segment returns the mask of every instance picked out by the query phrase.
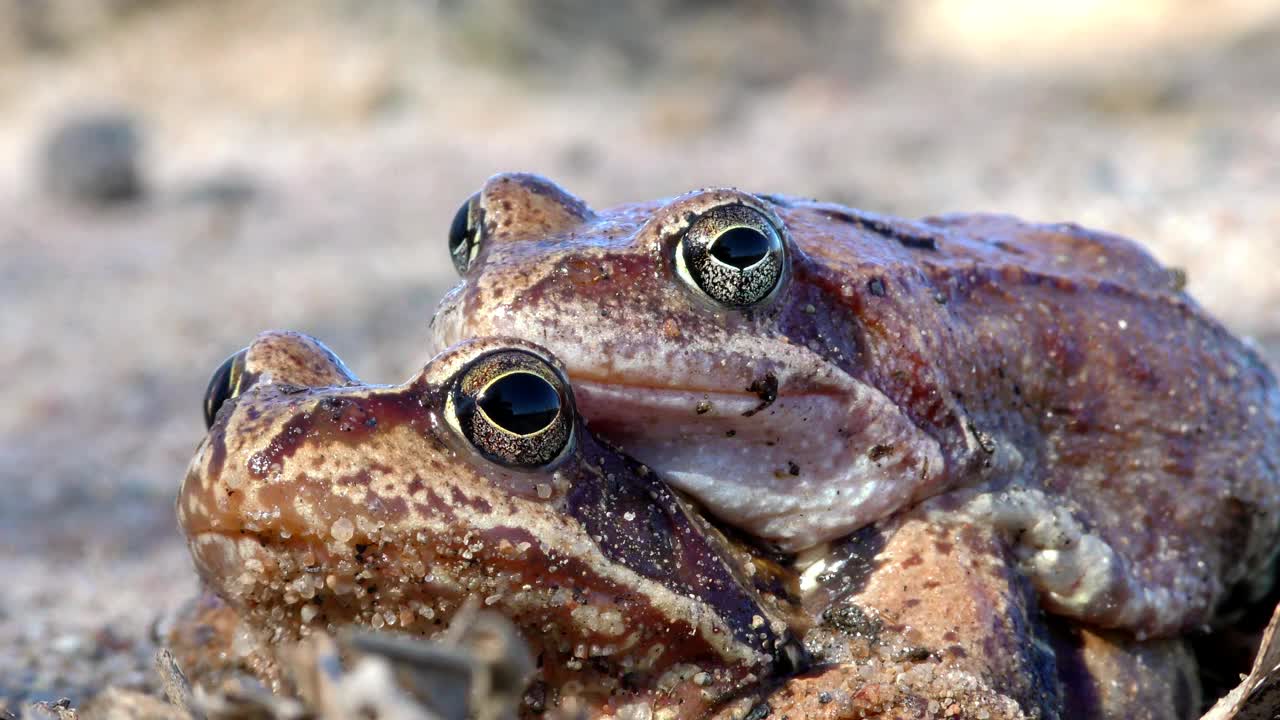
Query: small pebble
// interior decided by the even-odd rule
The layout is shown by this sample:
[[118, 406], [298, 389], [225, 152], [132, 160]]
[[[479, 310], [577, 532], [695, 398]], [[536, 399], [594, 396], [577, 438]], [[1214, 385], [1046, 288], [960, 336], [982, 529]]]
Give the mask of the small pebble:
[[133, 203], [143, 198], [144, 190], [140, 167], [141, 143], [136, 121], [130, 115], [118, 113], [76, 114], [55, 127], [44, 142], [40, 171], [45, 190], [59, 201], [98, 207]]
[[331, 535], [337, 540], [341, 542], [347, 542], [351, 540], [354, 534], [354, 524], [347, 518], [343, 517], [335, 521], [331, 527]]

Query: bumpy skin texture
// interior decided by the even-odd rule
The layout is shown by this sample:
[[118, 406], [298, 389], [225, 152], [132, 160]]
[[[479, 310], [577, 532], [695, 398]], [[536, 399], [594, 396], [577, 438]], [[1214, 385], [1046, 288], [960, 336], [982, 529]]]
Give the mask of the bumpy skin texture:
[[481, 457], [450, 421], [448, 398], [457, 377], [492, 352], [521, 349], [558, 368], [542, 348], [510, 340], [472, 341], [444, 352], [402, 386], [360, 384], [331, 352], [307, 335], [264, 333], [245, 351], [232, 398], [223, 403], [182, 484], [177, 509], [200, 575], [217, 596], [197, 603], [169, 637], [195, 681], [217, 678], [231, 667], [247, 668], [283, 691], [289, 688], [279, 660], [292, 641], [311, 632], [358, 624], [430, 636], [437, 634], [468, 597], [514, 620], [540, 660], [520, 715], [606, 718], [796, 717], [843, 718], [1187, 717], [1197, 703], [1194, 664], [1179, 640], [1138, 642], [1047, 622], [998, 532], [990, 526], [945, 520], [926, 507], [865, 528], [803, 566], [788, 556], [771, 556], [736, 534], [722, 533], [648, 469], [593, 438], [575, 414], [572, 445], [547, 466], [516, 471]]
[[790, 717], [835, 719], [864, 717], [1113, 718], [1194, 718], [1200, 693], [1194, 662], [1180, 640], [1135, 642], [1122, 634], [1102, 634], [1041, 614], [1032, 588], [1014, 568], [1006, 545], [990, 527], [937, 520], [926, 513], [910, 512], [865, 529], [830, 550], [816, 585], [804, 593], [804, 606], [816, 623], [805, 636], [806, 648], [821, 671], [799, 675], [755, 697]]
[[[1280, 399], [1274, 377], [1256, 354], [1204, 313], [1182, 290], [1182, 280], [1128, 240], [1066, 224], [1040, 225], [1002, 216], [960, 215], [905, 221], [824, 203], [717, 189], [597, 213], [543, 177], [511, 174], [491, 178], [476, 198], [481, 232], [461, 285], [445, 298], [432, 324], [438, 347], [469, 337], [516, 336], [545, 345], [565, 363], [591, 427], [703, 502], [717, 517], [791, 551], [816, 546], [927, 500], [934, 513], [991, 527], [1009, 544], [1015, 561], [1053, 613], [1146, 636], [1170, 636], [1212, 621], [1221, 602], [1238, 587], [1265, 576], [1280, 529]], [[673, 256], [682, 233], [703, 214], [725, 205], [743, 205], [763, 213], [783, 237], [789, 261], [781, 286], [766, 302], [744, 309], [719, 306], [678, 275]]]
[[310, 629], [356, 623], [429, 634], [439, 629], [468, 597], [513, 619], [541, 657], [537, 704], [575, 702], [603, 711], [637, 703], [651, 708], [686, 707], [695, 716], [711, 702], [791, 667], [801, 651], [775, 608], [741, 577], [741, 561], [718, 534], [707, 532], [681, 501], [641, 465], [596, 442], [575, 419], [575, 442], [560, 461], [537, 472], [512, 470], [481, 458], [445, 418], [446, 399], [459, 372], [491, 350], [524, 346], [517, 343], [469, 343], [437, 357], [416, 377], [400, 386], [361, 386], [329, 351], [313, 339], [292, 333], [267, 333], [248, 347], [238, 397], [225, 403], [193, 460], [177, 501], [179, 518], [201, 577], [241, 616], [251, 640], [243, 665], [283, 688], [275, 652]]

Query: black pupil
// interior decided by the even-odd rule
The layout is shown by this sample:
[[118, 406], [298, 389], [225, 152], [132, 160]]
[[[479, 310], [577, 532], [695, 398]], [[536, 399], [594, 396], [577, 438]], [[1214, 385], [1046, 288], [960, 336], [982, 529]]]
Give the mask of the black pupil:
[[763, 259], [771, 249], [770, 239], [763, 233], [755, 229], [746, 227], [737, 227], [720, 234], [715, 240], [710, 248], [710, 254], [722, 263], [741, 269], [746, 269]]
[[527, 372], [517, 372], [506, 375], [487, 386], [477, 399], [477, 404], [494, 424], [511, 433], [526, 435], [538, 432], [549, 426], [558, 414], [560, 407], [560, 399], [554, 387], [542, 377]]
[[456, 213], [451, 225], [449, 232], [449, 249], [452, 254], [457, 255], [467, 242], [467, 230], [470, 202], [463, 204]]

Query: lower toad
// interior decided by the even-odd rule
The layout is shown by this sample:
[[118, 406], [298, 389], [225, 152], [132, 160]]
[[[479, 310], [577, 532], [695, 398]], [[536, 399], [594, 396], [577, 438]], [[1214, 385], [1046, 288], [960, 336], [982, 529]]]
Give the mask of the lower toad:
[[591, 718], [939, 717], [1191, 717], [1199, 703], [1193, 663], [1181, 640], [1140, 641], [1047, 616], [996, 523], [978, 521], [985, 510], [970, 497], [906, 511], [805, 556], [775, 554], [735, 530], [723, 530], [655, 473], [592, 436], [580, 417], [561, 365], [541, 347], [504, 338], [465, 342], [444, 351], [404, 385], [363, 385], [324, 345], [302, 334], [265, 333], [215, 373], [206, 407], [210, 428], [182, 484], [177, 510], [200, 576], [212, 592], [194, 614], [199, 627], [179, 627], [172, 640], [197, 679], [232, 664], [255, 674], [281, 692], [291, 690], [280, 666], [281, 653], [304, 635], [355, 624], [431, 637], [440, 633], [464, 602], [476, 602], [513, 620], [539, 660], [519, 713], [528, 718], [580, 710]]

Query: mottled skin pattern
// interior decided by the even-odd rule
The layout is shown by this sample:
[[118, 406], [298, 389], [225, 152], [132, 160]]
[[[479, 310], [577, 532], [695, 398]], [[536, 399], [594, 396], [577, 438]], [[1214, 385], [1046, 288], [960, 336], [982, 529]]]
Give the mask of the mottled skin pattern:
[[191, 464], [178, 498], [178, 514], [200, 575], [243, 620], [250, 642], [242, 664], [283, 689], [275, 652], [309, 630], [355, 623], [431, 634], [469, 597], [514, 619], [541, 657], [537, 704], [575, 702], [602, 712], [630, 705], [689, 708], [695, 715], [720, 698], [794, 666], [802, 654], [776, 607], [740, 578], [745, 562], [717, 533], [707, 531], [670, 490], [640, 465], [599, 444], [578, 424], [570, 453], [538, 473], [510, 470], [479, 457], [443, 418], [446, 394], [462, 368], [496, 347], [492, 342], [469, 343], [437, 357], [416, 377], [399, 386], [362, 386], [319, 342], [293, 333], [267, 333], [248, 347], [239, 398], [225, 403]]
[[[432, 321], [439, 348], [469, 337], [515, 336], [545, 345], [565, 363], [590, 428], [648, 464], [727, 522], [790, 551], [814, 548], [925, 500], [924, 512], [993, 529], [1051, 613], [1147, 636], [1172, 636], [1213, 621], [1224, 598], [1254, 581], [1265, 587], [1280, 525], [1280, 405], [1275, 379], [1254, 351], [1233, 337], [1182, 292], [1182, 274], [1164, 269], [1132, 241], [1066, 224], [1042, 225], [994, 215], [959, 215], [905, 221], [818, 202], [718, 189], [597, 212], [542, 177], [513, 174], [491, 178], [476, 198], [483, 223], [473, 260]], [[744, 309], [719, 306], [677, 275], [672, 256], [681, 234], [704, 213], [727, 204], [758, 209], [783, 236], [790, 262], [780, 288], [766, 302]]]
[[480, 456], [448, 421], [445, 398], [459, 374], [499, 349], [521, 348], [558, 367], [542, 349], [514, 340], [475, 340], [445, 351], [402, 386], [360, 384], [332, 353], [308, 336], [276, 332], [261, 335], [245, 352], [236, 396], [223, 403], [183, 482], [177, 509], [199, 573], [212, 591], [169, 636], [196, 682], [216, 677], [230, 665], [251, 670], [280, 690], [290, 689], [279, 659], [295, 638], [352, 623], [433, 636], [468, 598], [513, 619], [530, 642], [540, 666], [520, 710], [523, 717], [701, 718], [785, 717], [846, 718], [1189, 717], [1198, 702], [1193, 663], [1179, 640], [1142, 642], [1073, 628], [1045, 618], [997, 532], [990, 527], [947, 521], [922, 508], [867, 527], [805, 564], [755, 548], [737, 532], [722, 533], [648, 469], [596, 440], [576, 417], [570, 448], [543, 468], [513, 471]]
[[1004, 543], [989, 527], [936, 520], [925, 513], [909, 512], [865, 529], [830, 550], [827, 557], [847, 560], [840, 570], [823, 573], [815, 588], [802, 594], [805, 608], [817, 623], [804, 637], [817, 671], [797, 675], [754, 696], [788, 717], [827, 719], [961, 717], [1121, 718], [1144, 719], [1194, 717], [1200, 700], [1194, 662], [1180, 640], [1136, 642], [1122, 634], [1100, 633], [1042, 615], [1028, 581], [1015, 570]]

